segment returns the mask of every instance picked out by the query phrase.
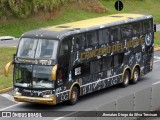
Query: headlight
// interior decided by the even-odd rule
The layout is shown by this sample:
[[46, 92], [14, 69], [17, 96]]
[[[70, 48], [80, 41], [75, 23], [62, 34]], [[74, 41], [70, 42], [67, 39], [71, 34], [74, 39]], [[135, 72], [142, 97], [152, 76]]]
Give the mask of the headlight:
[[49, 98], [53, 96], [52, 91], [50, 90], [45, 90], [47, 91], [43, 91], [42, 94], [44, 98]]
[[42, 97], [46, 98], [50, 98], [54, 96], [52, 95], [45, 95]]

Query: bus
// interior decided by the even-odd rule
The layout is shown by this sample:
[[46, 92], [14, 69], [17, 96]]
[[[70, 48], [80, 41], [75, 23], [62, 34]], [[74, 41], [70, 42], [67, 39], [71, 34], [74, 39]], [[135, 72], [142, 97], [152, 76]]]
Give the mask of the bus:
[[14, 65], [13, 75], [14, 91], [15, 89], [14, 97], [15, 101], [37, 103], [54, 105], [62, 102], [67, 101], [72, 105], [77, 103], [79, 97], [86, 94], [118, 84], [124, 87], [128, 86], [130, 82], [133, 84], [137, 83], [140, 77], [148, 73], [153, 70], [154, 38], [154, 28], [152, 15], [134, 14], [124, 13], [122, 14], [117, 14], [95, 18], [48, 27], [38, 29], [26, 32], [21, 37], [17, 49], [16, 54], [14, 54], [13, 60], [6, 65], [5, 70], [5, 75], [8, 76], [9, 66]]

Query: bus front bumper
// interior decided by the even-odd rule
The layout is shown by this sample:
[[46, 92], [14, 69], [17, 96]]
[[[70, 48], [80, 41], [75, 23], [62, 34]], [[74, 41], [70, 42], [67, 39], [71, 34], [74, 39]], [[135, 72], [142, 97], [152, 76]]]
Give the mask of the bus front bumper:
[[15, 100], [15, 101], [22, 102], [27, 102], [36, 103], [43, 104], [56, 105], [56, 96], [54, 96], [50, 98], [46, 98], [36, 97], [22, 96], [15, 94], [13, 96]]

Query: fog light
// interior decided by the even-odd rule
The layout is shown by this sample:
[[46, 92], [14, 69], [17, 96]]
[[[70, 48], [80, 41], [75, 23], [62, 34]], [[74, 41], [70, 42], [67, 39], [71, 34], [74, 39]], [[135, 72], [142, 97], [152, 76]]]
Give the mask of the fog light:
[[50, 98], [54, 96], [52, 95], [45, 95], [42, 97], [46, 98]]
[[19, 96], [23, 95], [21, 93], [17, 92], [16, 91], [15, 95]]

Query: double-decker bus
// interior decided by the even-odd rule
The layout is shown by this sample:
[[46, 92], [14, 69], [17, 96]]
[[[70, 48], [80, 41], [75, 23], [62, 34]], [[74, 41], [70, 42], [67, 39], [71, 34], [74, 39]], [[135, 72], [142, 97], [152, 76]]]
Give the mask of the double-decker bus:
[[138, 82], [140, 76], [142, 76], [152, 71], [153, 65], [154, 36], [153, 23], [153, 18], [151, 15], [133, 14], [116, 14], [112, 15], [75, 22], [43, 28], [27, 32], [22, 35], [15, 55], [13, 61], [8, 63], [5, 68], [5, 73], [7, 77], [8, 75], [9, 66], [14, 65], [14, 74], [13, 78], [15, 94], [14, 95], [14, 100], [22, 102], [29, 102], [55, 105], [64, 101], [68, 101], [72, 104], [75, 104], [80, 96], [108, 87], [118, 84], [120, 84], [125, 87], [130, 83], [134, 84]]

